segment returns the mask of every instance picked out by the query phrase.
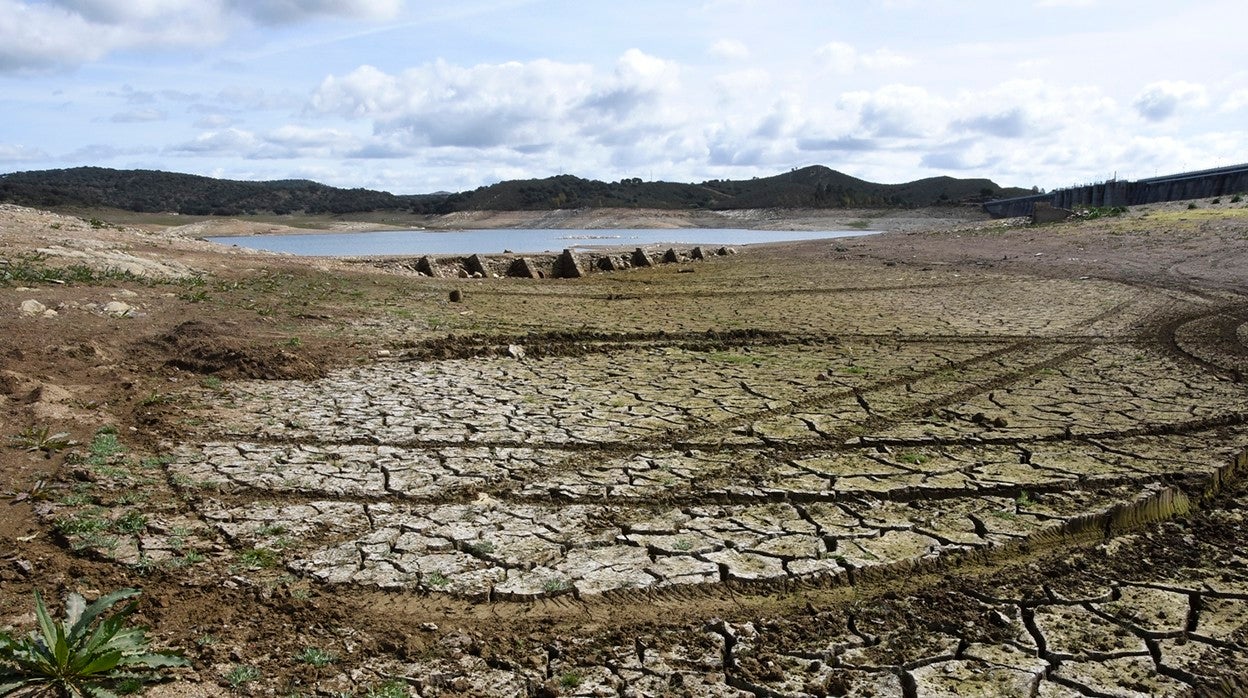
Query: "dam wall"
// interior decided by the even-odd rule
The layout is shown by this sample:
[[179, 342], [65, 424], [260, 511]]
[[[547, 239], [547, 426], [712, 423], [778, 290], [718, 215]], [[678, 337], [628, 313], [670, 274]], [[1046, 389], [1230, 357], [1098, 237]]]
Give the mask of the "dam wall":
[[984, 211], [997, 218], [1027, 216], [1031, 215], [1037, 202], [1048, 203], [1057, 208], [1070, 209], [1089, 207], [1133, 206], [1159, 202], [1227, 196], [1248, 192], [1248, 164], [1156, 177], [1134, 181], [1116, 180], [1056, 190], [1049, 193], [991, 201], [983, 204]]

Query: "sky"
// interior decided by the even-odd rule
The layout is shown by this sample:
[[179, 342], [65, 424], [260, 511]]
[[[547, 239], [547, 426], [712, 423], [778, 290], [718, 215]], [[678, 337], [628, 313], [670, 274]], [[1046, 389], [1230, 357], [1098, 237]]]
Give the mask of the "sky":
[[1054, 188], [1114, 178], [1131, 179], [1248, 162], [1248, 1], [1225, 0], [475, 0], [0, 0], [0, 172], [87, 166], [165, 170], [244, 180], [305, 178], [341, 187], [362, 187], [404, 194], [467, 190], [504, 180], [569, 174], [608, 181], [630, 178], [690, 182], [767, 176], [819, 164], [871, 181], [894, 183], [941, 175], [990, 178], [1002, 186]]

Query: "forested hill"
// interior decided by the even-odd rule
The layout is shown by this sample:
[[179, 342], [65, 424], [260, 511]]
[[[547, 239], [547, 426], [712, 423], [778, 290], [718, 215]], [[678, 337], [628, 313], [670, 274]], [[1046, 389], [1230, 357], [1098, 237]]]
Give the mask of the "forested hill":
[[855, 178], [821, 166], [811, 166], [771, 177], [742, 180], [713, 180], [695, 184], [627, 180], [604, 182], [565, 175], [541, 179], [507, 181], [456, 194], [399, 195], [364, 189], [341, 189], [306, 180], [239, 181], [149, 170], [119, 170], [91, 167], [0, 174], [0, 201], [42, 208], [104, 207], [143, 212], [176, 212], [188, 215], [240, 215], [256, 213], [358, 213], [376, 211], [409, 211], [417, 213], [445, 213], [468, 210], [548, 210], [560, 208], [605, 207], [681, 209], [914, 207], [979, 202], [987, 199], [1029, 194], [1028, 190], [999, 187], [988, 179], [931, 178], [903, 184], [877, 184]]

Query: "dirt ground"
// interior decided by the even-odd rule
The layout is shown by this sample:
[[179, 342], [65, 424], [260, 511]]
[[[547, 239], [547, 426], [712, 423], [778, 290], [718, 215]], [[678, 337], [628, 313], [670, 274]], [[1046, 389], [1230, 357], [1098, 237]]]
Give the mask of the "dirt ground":
[[663, 225], [888, 229], [876, 236], [738, 248], [734, 254], [588, 274], [578, 279], [471, 278], [464, 259], [442, 259], [444, 277], [420, 275], [404, 260], [304, 259], [212, 245], [195, 236], [274, 229], [272, 223], [198, 222], [182, 227], [132, 226], [0, 205], [0, 627], [33, 625], [32, 596], [141, 587], [140, 617], [159, 646], [181, 649], [193, 663], [149, 695], [814, 695], [1239, 695], [1248, 690], [1248, 484], [1248, 388], [1248, 207], [1225, 200], [1140, 207], [1123, 216], [1036, 226], [957, 212], [742, 212], [734, 224], [660, 212], [503, 215], [425, 221], [428, 227]]

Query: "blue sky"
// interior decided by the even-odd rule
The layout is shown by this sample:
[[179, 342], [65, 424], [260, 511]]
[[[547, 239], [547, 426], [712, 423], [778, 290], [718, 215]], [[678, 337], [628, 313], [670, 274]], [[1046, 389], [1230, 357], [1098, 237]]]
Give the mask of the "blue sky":
[[308, 178], [334, 185], [413, 193], [469, 189], [507, 179], [567, 173], [610, 181], [626, 177], [683, 181], [764, 176], [817, 163], [872, 181], [899, 182], [937, 175], [991, 178], [1003, 185], [1052, 188], [1113, 177], [1134, 178], [1248, 161], [1248, 4], [1235, 0], [1178, 3], [1147, 0], [590, 0], [0, 0], [0, 172], [88, 165], [166, 170], [240, 179]]

